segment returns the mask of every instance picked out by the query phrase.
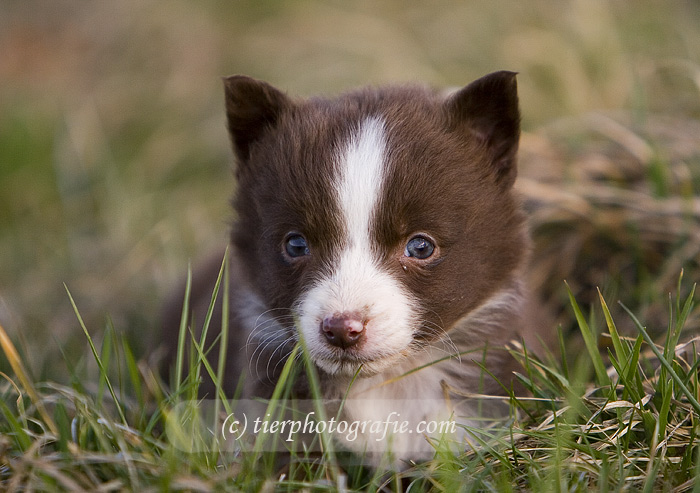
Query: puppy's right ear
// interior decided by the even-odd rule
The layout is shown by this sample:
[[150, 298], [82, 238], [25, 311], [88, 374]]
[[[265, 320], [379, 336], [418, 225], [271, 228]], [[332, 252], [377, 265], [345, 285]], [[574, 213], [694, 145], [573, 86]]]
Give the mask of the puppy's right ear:
[[292, 102], [290, 98], [280, 91], [268, 84], [246, 76], [231, 76], [224, 79], [226, 111], [229, 131], [235, 151], [239, 159], [244, 162], [248, 160], [252, 144], [263, 135], [266, 130], [275, 125], [280, 115], [286, 110], [292, 107]]

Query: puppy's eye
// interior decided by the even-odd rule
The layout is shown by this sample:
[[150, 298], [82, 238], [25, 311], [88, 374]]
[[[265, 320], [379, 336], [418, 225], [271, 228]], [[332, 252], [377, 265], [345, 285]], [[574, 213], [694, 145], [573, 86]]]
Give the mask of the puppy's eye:
[[404, 252], [405, 257], [412, 257], [418, 259], [427, 259], [432, 255], [435, 249], [435, 246], [432, 241], [423, 236], [417, 235], [410, 239], [406, 245]]
[[290, 234], [285, 241], [285, 250], [288, 255], [293, 258], [302, 257], [310, 254], [310, 250], [307, 243], [306, 239], [302, 235], [298, 234]]

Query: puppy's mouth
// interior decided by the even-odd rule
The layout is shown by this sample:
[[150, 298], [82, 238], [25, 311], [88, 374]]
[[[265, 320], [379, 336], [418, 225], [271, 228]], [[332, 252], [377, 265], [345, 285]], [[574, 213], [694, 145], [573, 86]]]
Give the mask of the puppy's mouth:
[[391, 353], [373, 354], [366, 354], [362, 351], [354, 348], [350, 349], [343, 349], [326, 347], [322, 354], [312, 355], [312, 359], [319, 368], [331, 375], [346, 376], [351, 377], [357, 374], [359, 377], [368, 377], [382, 372], [407, 356], [405, 353], [408, 349]]

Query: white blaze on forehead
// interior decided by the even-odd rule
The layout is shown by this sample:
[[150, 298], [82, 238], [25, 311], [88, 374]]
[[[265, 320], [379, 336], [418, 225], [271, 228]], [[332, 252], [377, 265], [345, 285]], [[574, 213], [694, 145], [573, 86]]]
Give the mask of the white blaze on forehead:
[[362, 123], [357, 134], [353, 137], [341, 158], [339, 179], [336, 185], [338, 191], [340, 204], [346, 226], [347, 238], [352, 246], [357, 243], [369, 245], [370, 223], [377, 203], [384, 178], [385, 165], [384, 160], [384, 153], [386, 144], [384, 126], [381, 120], [376, 118], [369, 118]]
[[337, 194], [337, 201], [342, 217], [343, 234], [341, 250], [334, 256], [334, 264], [329, 274], [318, 279], [301, 297], [298, 304], [301, 328], [312, 357], [320, 367], [329, 372], [354, 372], [359, 364], [348, 365], [337, 348], [331, 348], [319, 328], [325, 317], [344, 312], [360, 313], [365, 323], [364, 341], [353, 354], [365, 363], [365, 367], [378, 371], [390, 364], [412, 341], [416, 315], [414, 308], [416, 301], [402, 283], [381, 266], [371, 232], [386, 174], [386, 140], [383, 122], [378, 118], [368, 118], [361, 123], [357, 131], [345, 146], [340, 148], [337, 158], [338, 171], [333, 187]]

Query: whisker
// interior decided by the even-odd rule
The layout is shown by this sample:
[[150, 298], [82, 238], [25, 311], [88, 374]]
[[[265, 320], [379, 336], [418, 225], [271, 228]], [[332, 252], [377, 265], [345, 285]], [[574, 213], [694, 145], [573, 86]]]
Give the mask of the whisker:
[[[294, 347], [292, 344], [292, 346], [282, 358], [281, 356], [275, 365], [275, 366], [272, 370], [272, 374], [274, 375], [277, 370], [277, 368], [281, 363], [286, 362], [290, 354], [293, 352]], [[270, 378], [269, 371], [269, 365], [270, 361], [269, 360], [267, 369], [268, 371], [268, 375], [267, 373], [268, 378]], [[297, 360], [299, 355], [298, 352], [296, 356], [295, 355], [295, 360]], [[297, 361], [294, 362], [297, 363]]]
[[[266, 373], [269, 379], [270, 378], [269, 369], [271, 362], [275, 352], [279, 350], [286, 350], [286, 354], [283, 355], [281, 354], [272, 370], [273, 376], [277, 370], [277, 367], [282, 363], [286, 362], [289, 356], [293, 351], [297, 341], [296, 333], [292, 333], [291, 337], [288, 338], [286, 342], [278, 346], [273, 352], [270, 356], [266, 369]], [[300, 352], [299, 351], [295, 357], [296, 360], [299, 356]]]
[[271, 318], [260, 322], [258, 316], [258, 321], [248, 336], [246, 342], [247, 345], [253, 337], [256, 337], [259, 332], [270, 329], [269, 327], [276, 324], [284, 326], [285, 322], [293, 320], [293, 316], [289, 315], [283, 315], [277, 317]]
[[[282, 332], [279, 332], [272, 334], [263, 341], [261, 343], [256, 349], [251, 358], [251, 363], [255, 353], [257, 353], [257, 357], [255, 363], [256, 373], [260, 365], [260, 360], [263, 355], [271, 345], [280, 340], [285, 338], [285, 334]], [[277, 346], [276, 351], [279, 346]], [[270, 355], [269, 360], [272, 355]]]

